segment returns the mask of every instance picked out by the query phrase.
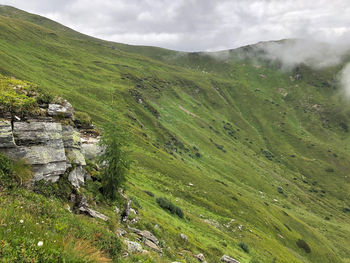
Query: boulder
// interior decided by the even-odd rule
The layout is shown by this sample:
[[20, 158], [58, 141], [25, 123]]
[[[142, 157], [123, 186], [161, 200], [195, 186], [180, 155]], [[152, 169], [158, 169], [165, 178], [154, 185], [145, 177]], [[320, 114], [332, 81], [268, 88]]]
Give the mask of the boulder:
[[68, 179], [74, 187], [78, 188], [83, 185], [84, 185], [85, 180], [85, 176], [86, 172], [82, 166], [77, 166], [71, 171], [68, 177]]
[[144, 243], [146, 246], [157, 252], [161, 252], [161, 249], [157, 246], [159, 245], [157, 245], [151, 241], [146, 239]]
[[96, 138], [89, 138], [88, 140], [84, 140], [83, 139], [81, 149], [82, 147], [82, 152], [85, 158], [89, 160], [93, 160], [103, 153], [103, 149], [100, 145], [99, 147], [99, 140]]
[[16, 147], [12, 131], [12, 126], [10, 121], [4, 120], [0, 120], [0, 148], [11, 148]]
[[82, 214], [83, 213], [87, 214], [94, 218], [98, 218], [103, 220], [106, 221], [109, 219], [108, 217], [103, 214], [88, 207], [80, 207], [79, 210]]
[[32, 163], [32, 170], [34, 174], [33, 180], [36, 181], [44, 180], [49, 181], [54, 183], [54, 182], [58, 181], [61, 175], [65, 173], [66, 169], [66, 163], [67, 162], [64, 161], [60, 162], [53, 162], [45, 164], [41, 164], [33, 165]]
[[239, 261], [230, 257], [226, 255], [224, 255], [221, 257], [221, 261], [227, 263], [240, 263]]
[[74, 113], [74, 110], [72, 106], [68, 101], [64, 100], [62, 104], [49, 104], [48, 109], [48, 115], [51, 116], [61, 116], [67, 118], [72, 118]]
[[126, 245], [127, 243], [127, 248], [130, 253], [141, 253], [143, 252], [143, 248], [142, 247], [139, 243], [127, 240], [125, 240]]
[[97, 218], [107, 221], [109, 218], [103, 214], [90, 208], [88, 204], [87, 200], [85, 196], [79, 196], [77, 197], [76, 198], [76, 202], [75, 206], [76, 206], [78, 212], [89, 215], [90, 216], [94, 218]]
[[132, 227], [128, 228], [133, 232], [140, 236], [141, 237], [145, 238], [145, 239], [150, 241], [156, 244], [157, 245], [159, 245], [159, 241], [150, 231], [144, 230], [142, 231], [138, 229], [134, 228], [130, 228]]

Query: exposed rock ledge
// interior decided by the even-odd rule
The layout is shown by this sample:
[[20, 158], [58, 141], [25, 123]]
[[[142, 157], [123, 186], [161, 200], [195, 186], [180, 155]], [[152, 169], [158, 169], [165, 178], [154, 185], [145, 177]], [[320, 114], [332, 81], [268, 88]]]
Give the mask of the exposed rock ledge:
[[[45, 109], [46, 113], [46, 117], [35, 117], [24, 121], [20, 120], [0, 119], [0, 151], [14, 159], [24, 159], [33, 166], [34, 181], [45, 180], [55, 182], [65, 173], [69, 173], [69, 181], [76, 187], [83, 185], [87, 175], [83, 167], [86, 165], [81, 136], [79, 131], [71, 125], [64, 125], [49, 116], [56, 116], [63, 112], [66, 119], [73, 120], [73, 109], [67, 101], [64, 101], [65, 105], [50, 105]], [[83, 140], [90, 145], [86, 148], [92, 148], [97, 153], [101, 151], [97, 145], [98, 140], [89, 141]], [[93, 157], [90, 150], [87, 156], [89, 159]], [[71, 120], [64, 123], [73, 123]], [[57, 113], [54, 112], [57, 108]]]

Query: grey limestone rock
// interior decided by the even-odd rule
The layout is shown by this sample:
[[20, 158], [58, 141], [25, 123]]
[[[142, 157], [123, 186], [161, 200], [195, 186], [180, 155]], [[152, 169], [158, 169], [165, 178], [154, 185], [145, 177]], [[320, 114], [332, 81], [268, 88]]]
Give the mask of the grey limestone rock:
[[85, 175], [86, 173], [83, 167], [81, 166], [77, 166], [71, 171], [68, 177], [68, 179], [74, 187], [78, 188], [83, 185], [84, 185], [85, 179]]
[[12, 126], [10, 121], [6, 120], [0, 120], [0, 148], [12, 148], [16, 146], [15, 143], [13, 136], [12, 130]]
[[64, 117], [69, 118], [73, 117], [74, 111], [72, 105], [67, 101], [65, 99], [61, 106], [61, 104], [49, 104], [48, 109], [48, 115], [51, 116], [60, 116]]
[[239, 261], [230, 257], [226, 255], [224, 255], [221, 257], [221, 261], [227, 263], [240, 263]]

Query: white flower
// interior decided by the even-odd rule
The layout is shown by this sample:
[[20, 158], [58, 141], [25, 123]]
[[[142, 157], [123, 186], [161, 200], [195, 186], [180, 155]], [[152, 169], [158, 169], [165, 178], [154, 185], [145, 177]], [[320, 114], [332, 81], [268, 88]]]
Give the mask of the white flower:
[[36, 244], [40, 247], [43, 246], [43, 241], [40, 241]]
[[20, 219], [22, 220], [18, 221], [22, 224], [24, 223], [24, 220]]

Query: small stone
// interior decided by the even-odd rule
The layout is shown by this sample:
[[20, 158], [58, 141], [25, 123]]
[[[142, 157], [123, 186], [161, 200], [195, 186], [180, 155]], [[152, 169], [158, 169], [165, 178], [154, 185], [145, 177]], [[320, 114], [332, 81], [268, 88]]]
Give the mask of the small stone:
[[117, 236], [124, 236], [128, 233], [123, 229], [119, 228], [116, 230]]
[[206, 262], [205, 257], [202, 253], [198, 254], [197, 253], [196, 258], [201, 262]]
[[180, 237], [183, 241], [188, 242], [188, 238], [185, 234], [181, 233], [180, 236]]

